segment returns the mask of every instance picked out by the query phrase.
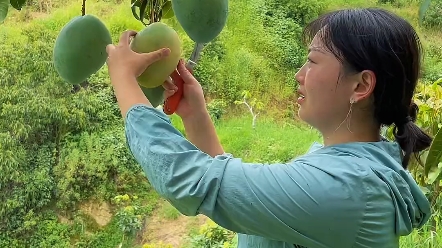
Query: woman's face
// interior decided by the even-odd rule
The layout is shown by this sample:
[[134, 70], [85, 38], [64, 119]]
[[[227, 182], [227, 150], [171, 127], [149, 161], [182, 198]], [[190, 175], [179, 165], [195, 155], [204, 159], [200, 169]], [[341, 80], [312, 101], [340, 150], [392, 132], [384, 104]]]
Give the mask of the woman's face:
[[295, 77], [300, 84], [298, 92], [304, 97], [298, 98], [299, 109], [298, 114], [300, 118], [323, 133], [335, 130], [345, 120], [350, 108], [350, 101], [354, 91], [354, 83], [351, 82], [352, 79], [344, 77], [341, 72], [342, 65], [338, 59], [323, 46], [317, 34], [310, 45], [309, 49], [308, 60], [298, 72]]

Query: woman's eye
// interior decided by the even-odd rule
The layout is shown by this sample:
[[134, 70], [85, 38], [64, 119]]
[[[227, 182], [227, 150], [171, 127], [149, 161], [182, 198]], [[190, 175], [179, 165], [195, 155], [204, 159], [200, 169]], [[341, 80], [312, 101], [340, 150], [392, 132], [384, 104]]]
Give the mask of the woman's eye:
[[314, 61], [309, 58], [307, 58], [307, 61], [311, 63], [316, 63]]

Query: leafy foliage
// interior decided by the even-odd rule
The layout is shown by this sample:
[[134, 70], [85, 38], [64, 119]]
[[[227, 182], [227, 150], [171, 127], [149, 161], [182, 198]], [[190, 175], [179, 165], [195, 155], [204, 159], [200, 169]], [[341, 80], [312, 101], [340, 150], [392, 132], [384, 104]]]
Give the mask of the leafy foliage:
[[[142, 23], [146, 26], [154, 22], [158, 22], [162, 19], [172, 18], [174, 15], [171, 2], [170, 0], [158, 0], [154, 1], [144, 0], [131, 0], [131, 8], [133, 16]], [[145, 19], [149, 20], [146, 24]], [[137, 12], [138, 9], [138, 14]]]
[[59, 222], [56, 212], [66, 210], [74, 212], [66, 212], [67, 218], [71, 218], [77, 208], [79, 203], [91, 197], [108, 201], [117, 194], [129, 191], [134, 192], [150, 192], [150, 186], [126, 146], [123, 126], [111, 87], [107, 81], [107, 74], [102, 70], [92, 77], [84, 88], [74, 88], [60, 79], [54, 70], [52, 63], [52, 48], [58, 31], [64, 23], [53, 19], [41, 22], [35, 22], [22, 27], [20, 31], [9, 29], [3, 29], [1, 35], [4, 41], [0, 46], [2, 53], [0, 76], [0, 114], [2, 121], [0, 125], [1, 146], [0, 161], [0, 201], [0, 224], [1, 242], [17, 247], [25, 245], [61, 245], [69, 241], [71, 233], [70, 226]]
[[419, 23], [422, 23], [425, 15], [431, 3], [431, 0], [423, 0], [420, 6], [419, 11]]
[[234, 233], [223, 228], [212, 221], [209, 220], [208, 222], [201, 226], [197, 234], [190, 237], [190, 244], [191, 242], [190, 248], [231, 248], [236, 247], [231, 244], [231, 242], [234, 237]]
[[[430, 0], [426, 0], [422, 3], [422, 7], [421, 9], [426, 7], [427, 9], [425, 12], [425, 16], [422, 16], [421, 24], [429, 28], [439, 28], [439, 30], [442, 26], [442, 1], [432, 1], [430, 6]], [[428, 6], [426, 5], [427, 3], [428, 1]]]

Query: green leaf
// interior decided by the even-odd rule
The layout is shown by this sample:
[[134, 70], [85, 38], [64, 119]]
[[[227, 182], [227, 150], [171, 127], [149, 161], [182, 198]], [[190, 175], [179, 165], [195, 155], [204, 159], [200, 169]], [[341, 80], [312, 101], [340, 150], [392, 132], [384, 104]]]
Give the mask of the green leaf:
[[424, 193], [426, 195], [430, 194], [431, 193], [429, 189], [427, 187], [421, 186], [419, 185], [420, 188], [423, 194]]
[[9, 5], [9, 1], [7, 0], [0, 0], [0, 23], [3, 23], [7, 16], [8, 12]]
[[135, 18], [135, 19], [140, 20], [140, 18], [136, 12], [136, 8], [138, 7], [135, 6], [131, 7], [131, 9], [132, 13]]
[[11, 7], [12, 5], [15, 9], [20, 11], [25, 4], [26, 2], [26, 0], [10, 0]]
[[175, 15], [174, 14], [172, 7], [171, 1], [166, 1], [162, 7], [162, 18], [166, 19], [171, 18]]
[[423, 0], [423, 1], [420, 6], [419, 11], [418, 20], [419, 18], [419, 24], [422, 24], [424, 16], [425, 16], [425, 14], [429, 7], [431, 2], [431, 0]]
[[[148, 0], [142, 0], [140, 8], [140, 14], [139, 12], [140, 20], [143, 24], [144, 24], [143, 20], [145, 16], [144, 15], [146, 11], [148, 2], [150, 1]], [[148, 8], [149, 10], [151, 9], [149, 8]]]
[[428, 184], [432, 184], [437, 181], [440, 181], [440, 179], [442, 176], [441, 171], [442, 173], [442, 169], [440, 165], [441, 164], [440, 162], [436, 168], [435, 167], [431, 168], [430, 173], [429, 171], [428, 176], [426, 182]]
[[135, 19], [140, 20], [140, 18], [136, 12], [136, 9], [140, 7], [140, 5], [141, 5], [139, 1], [135, 0], [132, 0], [131, 3], [131, 9], [132, 13], [135, 18]]
[[434, 170], [437, 169], [438, 165], [441, 161], [442, 153], [442, 129], [439, 129], [433, 140], [433, 141], [430, 147], [424, 167], [424, 172], [425, 176], [428, 176], [429, 172]]

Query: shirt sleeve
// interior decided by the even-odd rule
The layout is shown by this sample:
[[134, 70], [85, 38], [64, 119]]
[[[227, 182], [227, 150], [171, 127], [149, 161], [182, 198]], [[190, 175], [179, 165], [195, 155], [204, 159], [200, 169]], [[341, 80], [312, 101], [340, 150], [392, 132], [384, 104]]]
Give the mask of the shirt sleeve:
[[[126, 120], [126, 136], [130, 150], [144, 171], [149, 181], [156, 191], [184, 215], [191, 216], [202, 214], [214, 220], [217, 224], [235, 232], [259, 236], [309, 247], [329, 247], [330, 244], [321, 243], [317, 240], [331, 240], [336, 227], [345, 228], [345, 237], [341, 237], [341, 247], [351, 247], [351, 242], [356, 234], [358, 221], [362, 218], [361, 206], [362, 188], [359, 195], [351, 194], [349, 188], [362, 185], [348, 185], [349, 181], [340, 181], [338, 173], [334, 175], [303, 162], [267, 165], [254, 163], [247, 163], [229, 154], [212, 157], [201, 151], [183, 137], [181, 133], [172, 126], [168, 117], [159, 110], [143, 105], [137, 105], [129, 109]], [[331, 238], [324, 239], [324, 235]]]

